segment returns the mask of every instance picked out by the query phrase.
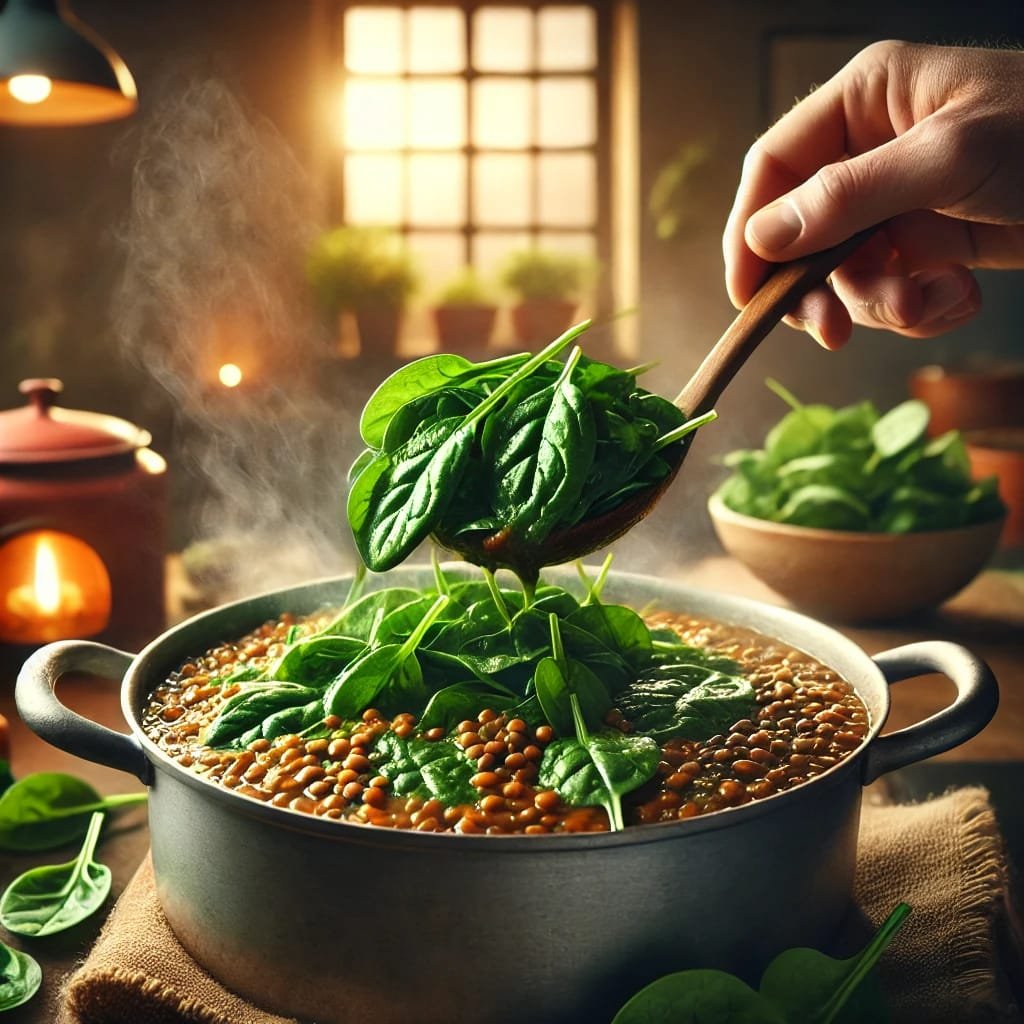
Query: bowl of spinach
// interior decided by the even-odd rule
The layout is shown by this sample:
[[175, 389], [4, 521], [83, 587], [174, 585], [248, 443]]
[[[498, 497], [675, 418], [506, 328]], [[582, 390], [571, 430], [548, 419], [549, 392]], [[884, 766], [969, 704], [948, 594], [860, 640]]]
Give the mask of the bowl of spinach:
[[935, 607], [967, 585], [985, 565], [996, 547], [1006, 514], [994, 477], [973, 480], [964, 441], [956, 430], [930, 437], [928, 407], [916, 400], [906, 401], [882, 414], [869, 400], [840, 408], [801, 402], [776, 381], [767, 384], [790, 408], [768, 432], [761, 448], [732, 451], [723, 460], [732, 472], [709, 499], [709, 510], [718, 537], [729, 553], [798, 608], [838, 622], [881, 621]]

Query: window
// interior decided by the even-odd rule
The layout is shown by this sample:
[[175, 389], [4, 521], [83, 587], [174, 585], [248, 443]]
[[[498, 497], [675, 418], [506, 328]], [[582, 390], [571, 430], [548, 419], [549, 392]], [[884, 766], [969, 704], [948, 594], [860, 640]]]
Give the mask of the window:
[[604, 53], [606, 10], [603, 4], [524, 4], [468, 3], [460, 6], [347, 4], [341, 11], [341, 55], [343, 84], [335, 215], [346, 224], [384, 224], [399, 229], [420, 261], [428, 294], [469, 263], [489, 277], [511, 251], [532, 246], [593, 256], [608, 265], [608, 100]]

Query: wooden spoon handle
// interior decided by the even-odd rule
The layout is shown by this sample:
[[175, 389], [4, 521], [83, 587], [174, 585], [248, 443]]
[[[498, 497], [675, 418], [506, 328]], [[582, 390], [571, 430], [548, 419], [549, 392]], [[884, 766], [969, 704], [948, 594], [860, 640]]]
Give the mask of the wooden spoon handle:
[[801, 298], [824, 281], [841, 263], [864, 243], [879, 228], [873, 227], [856, 234], [836, 246], [787, 263], [779, 264], [713, 347], [675, 400], [675, 404], [692, 418], [710, 410], [739, 369], [760, 343], [783, 318], [795, 308]]

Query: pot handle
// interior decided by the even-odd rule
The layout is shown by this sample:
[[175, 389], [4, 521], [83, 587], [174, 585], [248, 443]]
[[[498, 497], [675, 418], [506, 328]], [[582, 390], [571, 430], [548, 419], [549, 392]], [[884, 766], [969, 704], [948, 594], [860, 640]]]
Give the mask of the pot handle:
[[81, 758], [132, 774], [148, 786], [153, 782], [153, 769], [140, 744], [133, 735], [119, 733], [79, 715], [61, 703], [54, 692], [61, 675], [73, 671], [84, 671], [120, 680], [134, 660], [134, 656], [111, 647], [91, 642], [71, 640], [52, 643], [40, 649], [28, 658], [18, 676], [14, 695], [19, 715], [37, 735], [58, 748]]
[[867, 748], [863, 779], [867, 785], [883, 774], [955, 747], [976, 735], [994, 716], [998, 703], [998, 686], [992, 671], [985, 662], [961, 646], [946, 641], [926, 641], [903, 646], [876, 655], [873, 660], [890, 684], [920, 675], [938, 672], [948, 677], [955, 685], [958, 694], [952, 704], [922, 721], [893, 733], [877, 737]]

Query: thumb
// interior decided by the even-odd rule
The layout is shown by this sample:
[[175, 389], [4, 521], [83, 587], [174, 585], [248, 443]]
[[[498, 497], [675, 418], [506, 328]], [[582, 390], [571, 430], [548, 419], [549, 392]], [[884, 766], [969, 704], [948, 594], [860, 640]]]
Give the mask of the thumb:
[[748, 247], [760, 257], [770, 261], [788, 260], [834, 246], [861, 230], [881, 223], [892, 217], [913, 210], [938, 208], [956, 199], [946, 195], [956, 184], [948, 150], [938, 143], [942, 133], [926, 120], [898, 137], [866, 153], [821, 167], [810, 179], [752, 215], [746, 223], [744, 235]]

